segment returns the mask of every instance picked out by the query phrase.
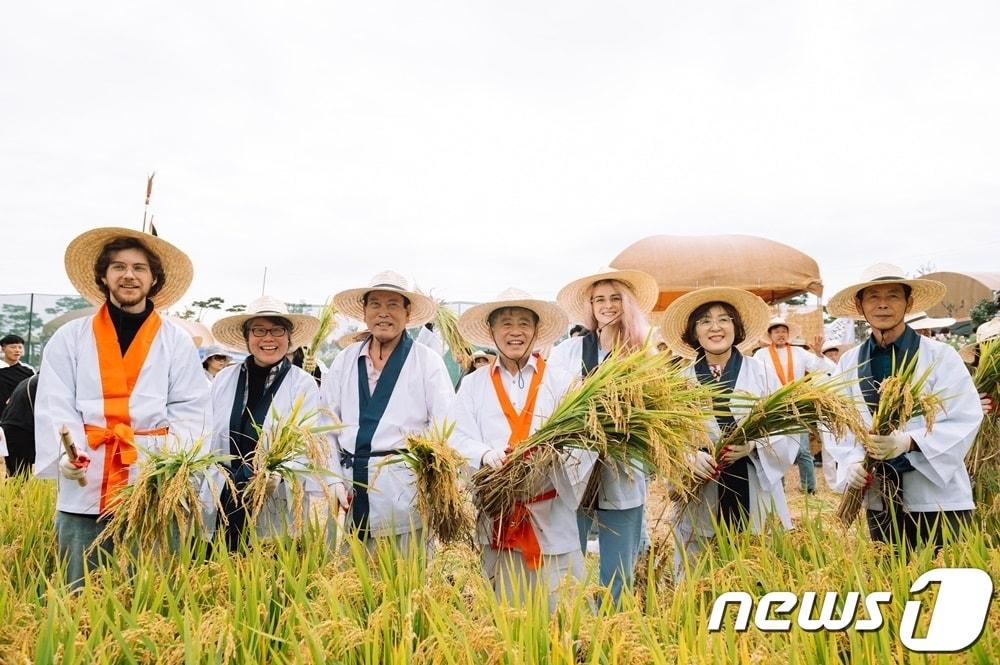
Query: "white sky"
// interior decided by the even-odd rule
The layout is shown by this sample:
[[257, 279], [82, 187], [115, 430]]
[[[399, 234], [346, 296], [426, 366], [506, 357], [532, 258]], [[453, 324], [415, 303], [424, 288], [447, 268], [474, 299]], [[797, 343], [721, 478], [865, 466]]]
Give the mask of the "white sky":
[[362, 0], [355, 2], [129, 2], [113, 7], [80, 2], [8, 3], [0, 27], [0, 215], [6, 246], [0, 265], [0, 292], [72, 293], [61, 263], [69, 239], [91, 226], [140, 226], [146, 174], [157, 171], [152, 208], [160, 234], [191, 254], [197, 272], [186, 301], [216, 295], [243, 304], [259, 294], [263, 267], [268, 266], [268, 292], [285, 300], [319, 302], [334, 291], [366, 284], [373, 273], [392, 267], [448, 300], [485, 300], [512, 284], [551, 298], [563, 283], [606, 264], [633, 241], [652, 234], [749, 233], [784, 241], [818, 260], [829, 297], [874, 261], [894, 261], [910, 272], [930, 260], [937, 269], [998, 270], [1000, 193], [1000, 4], [994, 2], [691, 2], [403, 1]]

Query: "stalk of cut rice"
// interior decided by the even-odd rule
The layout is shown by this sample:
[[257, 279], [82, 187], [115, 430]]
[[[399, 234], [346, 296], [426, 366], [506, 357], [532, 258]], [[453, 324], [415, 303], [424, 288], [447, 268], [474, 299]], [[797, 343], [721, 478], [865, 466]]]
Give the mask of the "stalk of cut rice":
[[501, 469], [483, 468], [473, 476], [474, 500], [477, 507], [491, 517], [509, 514], [514, 504], [530, 500], [564, 452], [573, 448], [596, 452], [608, 464], [621, 462], [626, 468], [635, 467], [656, 472], [666, 478], [676, 478], [687, 472], [687, 455], [694, 441], [704, 438], [705, 403], [710, 403], [718, 389], [699, 385], [683, 374], [683, 369], [662, 354], [652, 353], [645, 347], [632, 353], [614, 353], [564, 396], [548, 419], [527, 439], [513, 448]]
[[1000, 475], [1000, 421], [998, 417], [996, 405], [1000, 394], [1000, 338], [979, 343], [979, 359], [973, 379], [978, 393], [988, 395], [994, 403], [994, 408], [985, 415], [972, 447], [967, 456], [966, 460], [973, 486], [977, 506], [985, 504], [990, 498], [985, 491], [988, 485], [996, 485], [996, 482], [990, 483], [985, 482], [987, 475], [996, 480]]
[[[872, 417], [871, 434], [884, 436], [902, 428], [913, 418], [924, 417], [927, 433], [932, 431], [936, 415], [943, 407], [944, 399], [940, 394], [924, 392], [932, 368], [928, 367], [923, 373], [917, 374], [917, 355], [915, 354], [897, 368], [894, 358], [892, 373], [879, 385], [879, 403]], [[863, 504], [864, 488], [848, 488], [838, 508], [838, 517], [845, 526], [849, 526], [855, 520]], [[863, 463], [865, 471], [870, 472], [877, 461], [866, 454]], [[863, 443], [868, 444], [869, 437], [858, 437]]]
[[251, 462], [253, 474], [245, 489], [243, 498], [252, 524], [258, 517], [267, 499], [268, 476], [276, 472], [291, 489], [293, 521], [291, 526], [295, 532], [301, 532], [305, 491], [305, 481], [309, 478], [317, 479], [317, 484], [326, 492], [327, 484], [320, 481], [321, 477], [330, 475], [331, 446], [325, 434], [340, 429], [341, 425], [319, 425], [319, 410], [305, 411], [303, 395], [294, 402], [290, 412], [282, 416], [272, 408], [270, 427], [266, 430], [262, 427], [256, 427], [259, 434], [258, 442]]
[[320, 324], [315, 334], [312, 339], [308, 344], [303, 362], [303, 368], [307, 373], [312, 374], [318, 364], [316, 360], [320, 347], [332, 331], [336, 310], [331, 298], [324, 306], [321, 311], [319, 317]]
[[462, 496], [459, 482], [465, 459], [447, 443], [455, 427], [454, 422], [439, 424], [435, 423], [426, 433], [407, 436], [406, 451], [392, 458], [392, 463], [405, 463], [416, 476], [417, 507], [425, 526], [445, 545], [461, 540], [471, 541], [472, 517]]
[[435, 317], [435, 325], [444, 342], [448, 347], [451, 354], [457, 365], [464, 370], [471, 360], [474, 349], [473, 345], [464, 338], [458, 328], [458, 318], [454, 311], [447, 307], [443, 302], [440, 302]]
[[[200, 481], [215, 467], [219, 468], [221, 477], [231, 485], [228, 474], [220, 467], [233, 457], [202, 452], [202, 439], [189, 446], [170, 446], [158, 451], [144, 449], [135, 481], [121, 490], [116, 498], [105, 533], [119, 552], [125, 553], [133, 543], [143, 550], [167, 551], [171, 534], [175, 526], [182, 539], [206, 531], [199, 494]], [[219, 518], [224, 523], [225, 516], [218, 498], [212, 495]]]

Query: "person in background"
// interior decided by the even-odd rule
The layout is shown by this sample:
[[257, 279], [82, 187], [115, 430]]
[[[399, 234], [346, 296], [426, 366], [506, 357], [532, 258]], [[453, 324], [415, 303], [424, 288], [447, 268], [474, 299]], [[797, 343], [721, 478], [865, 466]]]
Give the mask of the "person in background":
[[231, 364], [232, 360], [232, 356], [224, 349], [218, 345], [212, 345], [205, 349], [203, 357], [202, 366], [210, 380], [215, 378], [217, 374]]

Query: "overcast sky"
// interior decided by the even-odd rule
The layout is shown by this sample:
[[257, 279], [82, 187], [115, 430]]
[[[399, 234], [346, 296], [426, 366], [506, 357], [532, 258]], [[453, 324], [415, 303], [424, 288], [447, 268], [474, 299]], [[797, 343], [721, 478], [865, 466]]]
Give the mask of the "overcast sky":
[[630, 243], [653, 234], [747, 233], [784, 241], [818, 260], [829, 297], [875, 261], [892, 261], [911, 272], [929, 261], [938, 269], [1000, 270], [1000, 2], [611, 2], [362, 0], [355, 2], [131, 2], [112, 5], [63, 1], [8, 4], [0, 28], [0, 210], [5, 247], [0, 264], [0, 292], [73, 292], [62, 266], [65, 244], [85, 228], [141, 225], [146, 174], [157, 170], [152, 207], [160, 234], [191, 254], [196, 277], [186, 300], [218, 295], [243, 304], [259, 294], [265, 265], [270, 293], [286, 300], [318, 302], [334, 291], [361, 285], [382, 268], [397, 269], [448, 300], [484, 300], [513, 284], [550, 298], [565, 282], [607, 264]]

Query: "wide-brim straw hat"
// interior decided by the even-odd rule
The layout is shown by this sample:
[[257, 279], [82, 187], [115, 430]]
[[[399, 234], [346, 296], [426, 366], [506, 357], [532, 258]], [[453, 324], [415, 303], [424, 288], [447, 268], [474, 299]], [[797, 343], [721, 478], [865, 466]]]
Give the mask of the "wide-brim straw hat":
[[193, 266], [189, 257], [177, 247], [157, 236], [127, 228], [115, 227], [102, 227], [87, 231], [73, 239], [67, 247], [64, 258], [66, 272], [75, 289], [90, 303], [99, 306], [105, 301], [105, 296], [95, 281], [94, 267], [105, 245], [119, 238], [134, 238], [160, 259], [166, 278], [160, 291], [150, 298], [157, 310], [164, 310], [177, 303], [189, 288], [193, 278]]
[[771, 316], [769, 307], [760, 297], [745, 290], [733, 287], [706, 287], [683, 295], [670, 304], [666, 310], [660, 328], [662, 338], [676, 355], [693, 360], [697, 355], [696, 349], [682, 339], [690, 316], [697, 308], [706, 303], [719, 301], [732, 305], [738, 312], [743, 324], [746, 335], [744, 340], [736, 348], [742, 353], [747, 353], [755, 347], [766, 331]]
[[990, 320], [985, 322], [978, 327], [976, 331], [976, 341], [972, 343], [965, 345], [959, 350], [959, 354], [965, 363], [971, 365], [975, 362], [977, 344], [1000, 337], [1000, 315]]
[[292, 322], [289, 351], [293, 351], [309, 342], [319, 329], [321, 323], [317, 317], [311, 315], [289, 313], [286, 303], [270, 296], [262, 296], [249, 303], [245, 311], [216, 321], [212, 329], [213, 335], [218, 342], [235, 349], [247, 348], [247, 341], [243, 333], [243, 323], [256, 317], [280, 317]]
[[385, 271], [374, 276], [371, 280], [369, 286], [349, 289], [336, 294], [333, 298], [334, 305], [339, 313], [360, 321], [364, 321], [364, 296], [368, 293], [375, 291], [384, 291], [398, 293], [410, 300], [410, 314], [406, 326], [412, 328], [421, 326], [433, 320], [436, 314], [438, 305], [433, 299], [415, 290], [411, 289], [407, 279], [398, 273], [391, 271]]
[[518, 307], [533, 311], [539, 318], [532, 351], [546, 347], [562, 337], [568, 326], [568, 316], [557, 304], [534, 298], [527, 292], [514, 288], [508, 288], [497, 296], [495, 300], [470, 307], [459, 318], [458, 327], [461, 334], [472, 344], [489, 349], [496, 349], [497, 345], [493, 338], [487, 321], [489, 316], [493, 311], [501, 308]]
[[336, 344], [342, 350], [357, 342], [359, 342], [371, 335], [370, 331], [366, 329], [350, 332], [338, 338]]
[[556, 301], [568, 315], [571, 321], [579, 323], [587, 320], [591, 305], [588, 297], [591, 287], [599, 281], [614, 280], [621, 282], [630, 290], [640, 310], [647, 315], [652, 311], [659, 297], [659, 288], [654, 278], [647, 273], [637, 270], [626, 269], [602, 268], [599, 272], [574, 280], [562, 288], [557, 295]]
[[828, 302], [827, 309], [831, 316], [851, 318], [857, 320], [864, 320], [863, 314], [858, 310], [855, 297], [861, 290], [871, 286], [890, 284], [903, 284], [910, 287], [913, 301], [911, 311], [926, 311], [941, 301], [948, 290], [942, 282], [920, 278], [906, 278], [901, 268], [892, 264], [880, 263], [866, 269], [858, 282], [838, 291]]
[[956, 322], [955, 318], [948, 317], [942, 318], [935, 318], [928, 316], [925, 311], [913, 311], [905, 316], [904, 320], [909, 327], [914, 330], [928, 330], [953, 326]]

